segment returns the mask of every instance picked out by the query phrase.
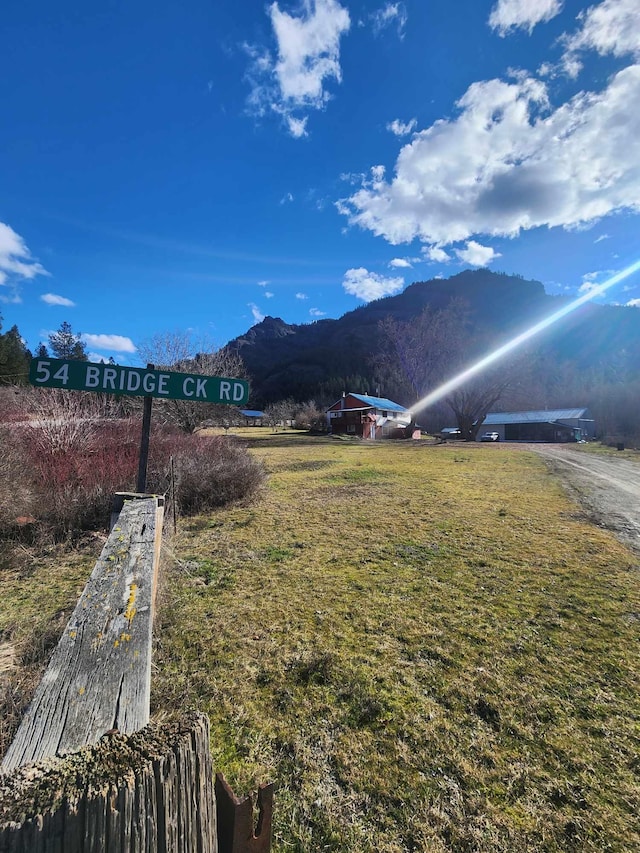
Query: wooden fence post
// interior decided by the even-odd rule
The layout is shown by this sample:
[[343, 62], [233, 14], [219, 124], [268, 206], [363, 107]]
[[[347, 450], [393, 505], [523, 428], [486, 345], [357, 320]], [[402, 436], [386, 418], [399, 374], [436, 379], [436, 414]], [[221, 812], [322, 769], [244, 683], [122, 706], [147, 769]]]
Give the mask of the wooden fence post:
[[22, 767], [9, 776], [0, 776], [0, 853], [217, 853], [216, 811], [210, 750], [208, 717], [201, 714], [192, 714], [180, 721], [160, 726], [151, 725], [133, 735], [112, 734], [104, 736], [98, 743], [65, 756]]

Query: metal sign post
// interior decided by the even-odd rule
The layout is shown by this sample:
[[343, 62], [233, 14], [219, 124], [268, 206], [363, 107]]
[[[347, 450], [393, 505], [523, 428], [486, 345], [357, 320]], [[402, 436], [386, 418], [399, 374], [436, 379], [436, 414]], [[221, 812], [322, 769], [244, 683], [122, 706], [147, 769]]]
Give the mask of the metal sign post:
[[[150, 436], [151, 418], [153, 397], [149, 395], [144, 398], [143, 411], [143, 417], [141, 437], [137, 483], [137, 492], [143, 495], [146, 491], [147, 468], [148, 462]], [[154, 370], [154, 364], [147, 364], [147, 370]]]

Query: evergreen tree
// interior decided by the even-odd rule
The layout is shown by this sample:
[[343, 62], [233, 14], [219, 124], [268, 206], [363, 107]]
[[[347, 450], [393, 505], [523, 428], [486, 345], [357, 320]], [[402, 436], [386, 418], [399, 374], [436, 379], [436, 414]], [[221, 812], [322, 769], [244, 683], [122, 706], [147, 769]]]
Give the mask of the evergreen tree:
[[2, 318], [0, 314], [0, 384], [21, 384], [27, 382], [31, 354], [25, 345], [16, 324], [6, 333], [1, 333], [2, 325]]
[[35, 358], [42, 359], [49, 359], [49, 354], [47, 348], [45, 344], [41, 342], [38, 346], [35, 353]]
[[49, 335], [49, 341], [52, 353], [55, 358], [85, 361], [89, 360], [86, 351], [86, 347], [79, 334], [74, 333], [70, 324], [65, 320], [56, 332]]

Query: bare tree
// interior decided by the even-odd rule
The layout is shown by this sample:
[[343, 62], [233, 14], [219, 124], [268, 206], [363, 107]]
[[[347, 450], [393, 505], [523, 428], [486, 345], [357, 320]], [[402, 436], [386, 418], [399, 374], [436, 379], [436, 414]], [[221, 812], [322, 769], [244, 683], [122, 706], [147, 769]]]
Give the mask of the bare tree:
[[105, 419], [113, 415], [113, 400], [110, 396], [89, 392], [71, 391], [61, 388], [35, 388], [24, 395], [23, 402], [31, 442], [37, 447], [41, 447], [49, 454], [64, 453], [68, 451], [81, 451], [88, 446], [98, 424]]
[[[216, 349], [210, 340], [197, 338], [188, 331], [167, 331], [155, 335], [139, 344], [138, 351], [144, 361], [154, 364], [155, 368], [174, 371], [232, 378], [243, 378], [246, 374], [241, 356], [225, 347]], [[225, 405], [179, 400], [163, 400], [158, 402], [167, 418], [186, 432], [192, 433], [207, 420], [219, 421], [226, 423], [231, 417]]]
[[265, 408], [265, 417], [269, 425], [276, 431], [280, 426], [285, 427], [293, 420], [297, 405], [291, 397], [271, 404]]
[[428, 306], [417, 316], [403, 323], [390, 317], [380, 322], [383, 341], [382, 351], [376, 358], [377, 373], [382, 385], [389, 389], [388, 393], [396, 399], [409, 403], [417, 402], [442, 381], [446, 373], [459, 364], [466, 335], [467, 321], [467, 306], [462, 300], [455, 299], [444, 309], [435, 312]]
[[302, 404], [298, 404], [295, 409], [294, 420], [296, 428], [303, 429], [321, 431], [326, 430], [326, 415], [324, 411], [319, 408], [314, 400], [310, 400]]
[[447, 397], [446, 401], [453, 412], [462, 438], [467, 441], [475, 441], [480, 428], [490, 411], [494, 408], [505, 392], [510, 383], [510, 377], [502, 371], [500, 375], [470, 380]]

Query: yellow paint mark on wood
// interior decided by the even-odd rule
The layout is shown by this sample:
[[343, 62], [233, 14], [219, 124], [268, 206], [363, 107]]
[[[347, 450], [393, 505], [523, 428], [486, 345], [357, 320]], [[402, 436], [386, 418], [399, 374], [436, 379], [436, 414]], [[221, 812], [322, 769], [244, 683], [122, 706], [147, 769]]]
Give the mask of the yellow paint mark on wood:
[[125, 618], [130, 624], [133, 619], [136, 613], [135, 603], [137, 595], [138, 587], [134, 582], [130, 587], [129, 597], [128, 600], [124, 615]]

